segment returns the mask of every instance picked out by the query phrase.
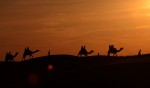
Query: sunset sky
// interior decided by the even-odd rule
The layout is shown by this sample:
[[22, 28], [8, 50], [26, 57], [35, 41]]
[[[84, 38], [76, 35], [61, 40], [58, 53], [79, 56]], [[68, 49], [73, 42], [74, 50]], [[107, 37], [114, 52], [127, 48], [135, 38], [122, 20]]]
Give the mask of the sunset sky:
[[51, 50], [51, 54], [64, 54], [77, 55], [81, 45], [86, 45], [88, 51], [93, 50], [95, 52], [91, 55], [97, 55], [98, 52], [103, 55], [107, 55], [108, 45], [113, 43], [116, 48], [124, 47], [124, 50], [117, 55], [134, 55], [138, 53], [139, 49], [142, 49], [142, 53], [150, 53], [150, 0], [0, 0], [0, 61], [3, 61], [5, 56], [5, 52], [11, 51], [12, 53], [19, 52], [19, 56], [14, 60], [21, 60], [22, 55], [23, 51], [26, 46], [30, 46], [31, 50], [39, 49], [41, 51], [33, 55], [36, 57], [40, 56], [44, 56], [48, 54], [48, 50]]

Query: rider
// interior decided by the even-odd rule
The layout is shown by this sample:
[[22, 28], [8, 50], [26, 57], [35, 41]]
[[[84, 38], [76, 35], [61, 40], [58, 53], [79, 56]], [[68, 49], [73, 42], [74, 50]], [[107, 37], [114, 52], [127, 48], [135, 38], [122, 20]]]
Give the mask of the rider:
[[85, 49], [85, 45], [83, 46], [81, 46], [81, 51], [83, 52], [87, 52], [86, 47]]
[[113, 46], [115, 45], [109, 45], [110, 50], [115, 50], [117, 49]]

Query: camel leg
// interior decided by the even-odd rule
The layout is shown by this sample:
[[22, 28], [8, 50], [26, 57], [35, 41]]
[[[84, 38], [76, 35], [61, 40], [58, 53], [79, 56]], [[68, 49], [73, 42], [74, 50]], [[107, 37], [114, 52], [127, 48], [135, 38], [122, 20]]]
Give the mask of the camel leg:
[[80, 56], [79, 52], [78, 55], [79, 56]]
[[7, 58], [6, 60], [5, 58], [5, 62], [8, 62]]
[[110, 52], [108, 52], [108, 56], [110, 56]]
[[22, 61], [24, 61], [26, 56], [26, 54], [24, 52], [22, 59]]
[[114, 56], [116, 56], [115, 52], [113, 55]]
[[88, 56], [86, 53], [85, 56]]
[[118, 55], [114, 53], [113, 56], [117, 56]]
[[33, 59], [33, 55], [30, 55], [30, 58]]
[[78, 53], [78, 56], [81, 56], [82, 54], [80, 50]]
[[24, 61], [26, 56], [25, 54], [22, 58], [22, 61]]
[[113, 56], [117, 56], [116, 52], [115, 54], [114, 52]]

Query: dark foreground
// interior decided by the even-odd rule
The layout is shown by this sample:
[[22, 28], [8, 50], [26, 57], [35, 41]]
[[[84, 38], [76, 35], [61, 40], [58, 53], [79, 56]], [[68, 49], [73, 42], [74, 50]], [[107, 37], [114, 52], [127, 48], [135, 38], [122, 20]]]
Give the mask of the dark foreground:
[[3, 88], [56, 88], [60, 87], [65, 88], [87, 88], [85, 87], [92, 88], [134, 88], [139, 87], [143, 88], [146, 87], [150, 87], [150, 56], [132, 57], [110, 57], [102, 56], [96, 57], [98, 56], [88, 57], [79, 57], [64, 55], [57, 55], [48, 57], [47, 56], [33, 59], [24, 61], [22, 62], [1, 62], [0, 65], [0, 87]]

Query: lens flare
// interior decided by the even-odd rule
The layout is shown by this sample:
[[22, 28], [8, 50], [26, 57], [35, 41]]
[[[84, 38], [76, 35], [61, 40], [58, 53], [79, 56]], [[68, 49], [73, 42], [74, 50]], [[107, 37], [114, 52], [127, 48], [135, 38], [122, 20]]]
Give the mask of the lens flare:
[[53, 65], [49, 64], [48, 66], [48, 70], [52, 70], [53, 69]]

